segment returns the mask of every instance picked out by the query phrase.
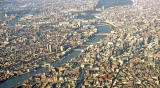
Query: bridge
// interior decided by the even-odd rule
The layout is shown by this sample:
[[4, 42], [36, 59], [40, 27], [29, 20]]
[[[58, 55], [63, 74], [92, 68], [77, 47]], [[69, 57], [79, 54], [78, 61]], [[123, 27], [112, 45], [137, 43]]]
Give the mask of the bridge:
[[75, 51], [84, 52], [86, 50], [82, 49], [72, 49]]
[[80, 46], [88, 47], [90, 44], [86, 42], [88, 44], [84, 44]]
[[107, 25], [108, 24], [114, 27], [116, 27], [120, 26], [120, 24], [113, 22], [111, 22], [107, 20], [104, 22], [100, 24]]
[[99, 33], [94, 35], [98, 36], [109, 36], [111, 34], [105, 33]]
[[82, 51], [84, 49], [72, 49], [75, 51]]
[[48, 62], [47, 64], [41, 65], [43, 67], [51, 67], [51, 66]]

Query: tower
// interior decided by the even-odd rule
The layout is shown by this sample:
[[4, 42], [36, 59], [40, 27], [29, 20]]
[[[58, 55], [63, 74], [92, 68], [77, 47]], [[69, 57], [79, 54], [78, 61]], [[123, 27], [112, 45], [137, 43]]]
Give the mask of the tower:
[[49, 52], [52, 52], [52, 47], [53, 46], [49, 45]]
[[47, 50], [50, 52], [52, 52], [52, 46], [48, 44], [47, 45]]
[[64, 51], [64, 47], [62, 45], [60, 48], [61, 51]]

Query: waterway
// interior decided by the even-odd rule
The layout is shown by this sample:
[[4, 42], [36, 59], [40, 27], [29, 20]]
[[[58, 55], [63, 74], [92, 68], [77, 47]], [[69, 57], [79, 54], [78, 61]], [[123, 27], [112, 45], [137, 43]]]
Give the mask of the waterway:
[[132, 0], [99, 0], [99, 1], [95, 8], [100, 8], [104, 7], [104, 9], [111, 7], [116, 6], [128, 5], [133, 4]]
[[31, 8], [28, 10], [20, 11], [7, 13], [7, 15], [14, 14], [20, 14], [16, 16], [17, 17], [13, 19], [8, 23], [13, 26], [15, 26], [13, 25], [18, 24], [18, 20], [22, 17], [28, 14], [33, 14], [37, 11], [36, 10], [35, 8]]
[[1, 14], [6, 14], [8, 16], [13, 15], [17, 16], [15, 18], [8, 22], [8, 24], [14, 26], [16, 24], [18, 24], [18, 20], [22, 17], [28, 14], [33, 14], [37, 12], [37, 10], [35, 8], [31, 7], [25, 10], [13, 11], [6, 12], [5, 9], [6, 9], [8, 5], [12, 4], [16, 5], [17, 3], [13, 1], [5, 1], [0, 4], [0, 8], [2, 8], [2, 12], [4, 12]]
[[[13, 87], [18, 83], [22, 82], [30, 77], [34, 76], [39, 73], [43, 73], [47, 72], [47, 68], [39, 67], [35, 69], [37, 70], [35, 71], [33, 70], [28, 73], [26, 73], [20, 76], [14, 77], [5, 81], [4, 82], [0, 84], [0, 88], [11, 88]], [[56, 66], [60, 66], [64, 63], [70, 60], [75, 58], [82, 53], [79, 51], [73, 51], [75, 50], [72, 51], [59, 61], [57, 61], [53, 63], [51, 63], [51, 66], [58, 67]], [[110, 27], [106, 25], [94, 24], [97, 28], [98, 33], [105, 33], [109, 32], [110, 28]], [[90, 38], [89, 39], [86, 43], [88, 45], [95, 43], [99, 41], [105, 37], [103, 36], [94, 36]], [[19, 16], [16, 18], [12, 20], [10, 24], [13, 25], [17, 24], [18, 19], [23, 16]], [[28, 13], [28, 14], [32, 14], [36, 11], [35, 9], [31, 9]], [[79, 47], [78, 48], [84, 49], [87, 47]], [[81, 16], [79, 17], [84, 17], [82, 16]]]
[[[10, 79], [7, 80], [0, 85], [0, 88], [10, 88], [16, 85], [17, 83], [22, 82], [30, 77], [34, 76], [39, 73], [43, 73], [47, 72], [47, 69], [45, 68], [40, 67], [35, 70], [37, 71], [32, 71], [28, 73], [24, 74], [20, 76], [14, 77]], [[51, 63], [51, 66], [55, 67], [60, 66], [64, 63], [70, 60], [75, 58], [82, 53], [79, 51], [73, 51], [75, 50], [72, 51], [59, 61], [57, 61], [53, 63]], [[109, 31], [110, 30], [109, 26], [103, 25], [99, 25], [97, 24], [98, 33], [105, 33]], [[94, 36], [90, 38], [87, 42], [87, 44], [91, 44], [95, 43], [104, 38], [104, 36]], [[84, 49], [87, 47], [79, 47], [78, 48]]]

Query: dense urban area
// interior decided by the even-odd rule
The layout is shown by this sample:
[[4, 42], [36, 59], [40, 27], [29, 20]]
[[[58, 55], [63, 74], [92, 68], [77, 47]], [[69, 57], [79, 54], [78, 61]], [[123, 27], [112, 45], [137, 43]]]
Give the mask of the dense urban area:
[[[124, 5], [117, 5], [119, 0], [107, 0], [116, 5], [103, 6], [97, 7], [100, 1], [98, 0], [7, 0], [0, 3], [1, 8], [0, 9], [0, 88], [2, 87], [4, 83], [11, 79], [23, 76], [28, 73], [35, 72], [42, 67], [47, 70], [44, 72], [38, 73], [15, 84], [11, 87], [18, 88], [160, 88], [160, 0], [132, 0], [132, 3]], [[74, 52], [80, 52], [74, 58], [70, 57], [70, 59], [64, 61], [67, 56], [72, 54]], [[107, 26], [107, 28], [102, 28], [107, 30], [107, 32], [99, 32], [99, 28], [97, 25]], [[93, 43], [88, 41], [98, 37], [104, 37]], [[5, 88], [9, 85], [5, 84]], [[9, 1], [9, 4], [4, 4]]]

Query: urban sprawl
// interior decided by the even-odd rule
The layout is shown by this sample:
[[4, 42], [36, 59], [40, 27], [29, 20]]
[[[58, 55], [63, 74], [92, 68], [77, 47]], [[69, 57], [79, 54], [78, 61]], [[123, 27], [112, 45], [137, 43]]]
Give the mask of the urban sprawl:
[[[36, 71], [36, 68], [42, 67], [48, 69], [47, 72], [37, 74], [20, 83], [16, 84], [14, 88], [78, 88], [160, 88], [160, 4], [159, 0], [133, 0], [133, 4], [129, 5], [117, 6], [106, 8], [95, 8], [95, 7], [99, 0], [19, 0], [12, 0], [19, 3], [17, 5], [13, 4], [9, 4], [4, 9], [0, 8], [0, 79], [1, 83], [5, 82], [6, 80], [14, 78], [30, 72], [31, 71]], [[66, 62], [59, 66], [53, 66], [50, 64], [59, 61], [67, 55], [76, 50], [81, 53], [76, 57]], [[107, 25], [111, 29], [106, 33], [98, 33], [98, 28], [93, 24]], [[104, 36], [106, 37], [95, 43], [87, 44], [86, 42], [94, 36]], [[77, 49], [77, 47], [85, 47], [85, 49]], [[15, 14], [11, 12], [18, 12]]]

